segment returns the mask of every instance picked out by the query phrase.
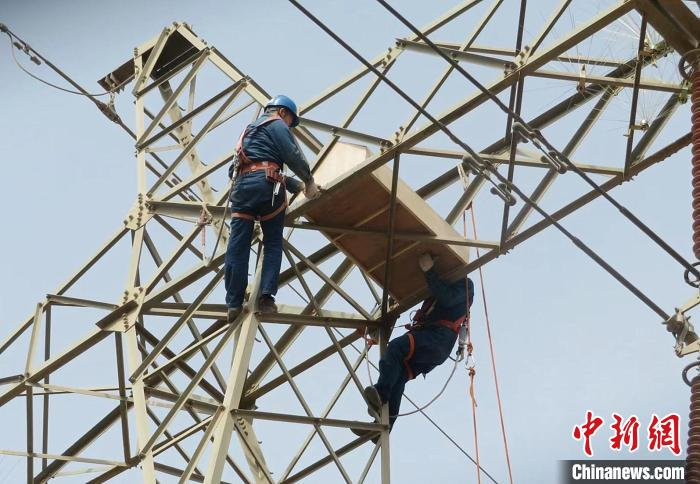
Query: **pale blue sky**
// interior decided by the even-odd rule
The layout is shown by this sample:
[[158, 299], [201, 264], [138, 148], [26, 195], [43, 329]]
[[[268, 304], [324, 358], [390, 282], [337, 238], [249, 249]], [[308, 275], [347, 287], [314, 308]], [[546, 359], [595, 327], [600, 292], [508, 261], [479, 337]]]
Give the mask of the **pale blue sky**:
[[[673, 354], [673, 341], [656, 316], [557, 232], [551, 228], [484, 267], [484, 274], [514, 479], [521, 483], [556, 483], [557, 460], [582, 458], [581, 444], [570, 437], [573, 426], [582, 422], [589, 408], [611, 423], [611, 412], [640, 417], [643, 429], [653, 414], [680, 413], [682, 420], [681, 440], [684, 448], [689, 390], [681, 381], [680, 370], [691, 359], [681, 360]], [[3, 267], [0, 279], [0, 333], [2, 337], [32, 312], [36, 302], [62, 282], [119, 227], [135, 196], [133, 140], [100, 114], [89, 101], [47, 87], [26, 76], [13, 64], [7, 40], [0, 48], [0, 137], [4, 151], [4, 236], [0, 239]], [[289, 94], [301, 104], [360, 66], [288, 3], [281, 0], [254, 2], [125, 2], [119, 3], [2, 0], [0, 20], [90, 90], [100, 90], [95, 81], [132, 56], [133, 47], [155, 36], [171, 21], [188, 21], [197, 33], [270, 92]], [[565, 224], [670, 313], [694, 293], [682, 280], [682, 268], [652, 244], [609, 205], [599, 200], [565, 220]], [[686, 149], [611, 192], [687, 258], [691, 258], [690, 151]], [[401, 419], [392, 433], [392, 477], [397, 483], [476, 482], [474, 467], [419, 414]], [[371, 0], [352, 2], [314, 0], [303, 3], [369, 59], [382, 52], [407, 30]], [[476, 299], [473, 326], [477, 372], [478, 423], [481, 463], [499, 483], [508, 482], [483, 317], [483, 300]], [[629, 93], [622, 92], [574, 159], [586, 163], [620, 166], [623, 160]], [[467, 372], [462, 365], [444, 395], [427, 412], [471, 454], [474, 449]], [[67, 442], [56, 435], [88, 427], [108, 408], [84, 398], [55, 397], [56, 409], [65, 409], [65, 419], [53, 422], [50, 453], [60, 453]], [[382, 97], [352, 127], [389, 138], [411, 109], [383, 87]], [[444, 67], [437, 59], [407, 53], [411, 60], [398, 64], [391, 77], [418, 100]], [[629, 56], [637, 45], [624, 33], [635, 28], [633, 21], [617, 24], [571, 52], [617, 58]], [[458, 135], [479, 150], [503, 134], [502, 115], [485, 108], [455, 125]], [[535, 81], [525, 86], [527, 118], [573, 92], [574, 84]], [[24, 449], [24, 403], [14, 402], [0, 410], [0, 449]], [[476, 43], [513, 47], [518, 1], [505, 0], [494, 23]], [[422, 26], [454, 5], [455, 1], [410, 1], [392, 3], [413, 22]], [[502, 216], [493, 197], [485, 191], [476, 201], [480, 237], [493, 241]], [[446, 365], [407, 385], [407, 393], [422, 403], [434, 397], [451, 369]], [[453, 165], [449, 160], [418, 165], [419, 159], [402, 164], [403, 178], [414, 185]], [[550, 210], [587, 189], [575, 174], [567, 174], [543, 205]], [[460, 43], [489, 5], [486, 1], [456, 25], [435, 34], [433, 39]], [[565, 16], [550, 41], [610, 2], [574, 0], [571, 16]], [[282, 454], [287, 440], [294, 440], [299, 430], [261, 426], [259, 434], [265, 449]], [[596, 458], [671, 458], [668, 451], [652, 455], [645, 451], [616, 454], [607, 449], [607, 428], [593, 440]], [[689, 131], [688, 104], [681, 106], [651, 151]], [[455, 76], [430, 112], [437, 114], [465, 97], [472, 88]], [[535, 35], [556, 2], [548, 0], [529, 4], [525, 44]], [[21, 482], [25, 466], [24, 459], [0, 455], [0, 483]], [[99, 274], [104, 286], [92, 289], [117, 295], [124, 282], [124, 269], [114, 264]], [[588, 106], [557, 127], [545, 132], [558, 148], [564, 146]], [[351, 95], [310, 114], [315, 119], [337, 122], [353, 104]], [[113, 379], [114, 367], [96, 357], [90, 371], [83, 370], [81, 385], [99, 384], [105, 372]], [[68, 344], [91, 326], [87, 320], [55, 328], [57, 342]], [[0, 377], [24, 367], [23, 348], [0, 355]], [[675, 80], [673, 56], [644, 72], [669, 82]], [[640, 101], [640, 116], [655, 116], [666, 96], [652, 93]], [[133, 126], [133, 104], [129, 89], [118, 96], [117, 109], [127, 124]], [[311, 396], [319, 388], [339, 384], [342, 368], [318, 382], [299, 379]], [[342, 418], [365, 418], [356, 400], [341, 401]], [[292, 361], [309, 352], [309, 345], [326, 346], [327, 338], [308, 336], [304, 347], [289, 354]], [[19, 52], [18, 59], [40, 76], [61, 83], [47, 68], [34, 66]], [[338, 475], [330, 465], [326, 473], [304, 482], [336, 482]], [[118, 458], [108, 441], [93, 457]], [[451, 191], [433, 201], [436, 210], [447, 210]], [[482, 83], [495, 78], [493, 71], [474, 69]], [[522, 187], [534, 187], [534, 177], [515, 175]], [[313, 407], [322, 409], [327, 400], [320, 390]], [[117, 482], [135, 482], [127, 472]], [[282, 409], [287, 402], [265, 402]], [[65, 482], [84, 482], [79, 478], [61, 478]], [[440, 146], [454, 148], [438, 137]], [[286, 409], [300, 413], [298, 404]]]

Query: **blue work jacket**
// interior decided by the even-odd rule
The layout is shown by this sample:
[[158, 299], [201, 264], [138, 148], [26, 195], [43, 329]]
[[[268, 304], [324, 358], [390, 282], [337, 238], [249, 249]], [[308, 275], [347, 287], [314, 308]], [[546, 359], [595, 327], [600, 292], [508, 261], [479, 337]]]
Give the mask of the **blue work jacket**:
[[[271, 161], [277, 163], [282, 170], [285, 165], [306, 184], [312, 179], [309, 165], [303, 153], [297, 144], [289, 128], [283, 120], [279, 119], [263, 124], [271, 115], [263, 113], [256, 121], [247, 127], [247, 131], [242, 141], [243, 151], [252, 162], [265, 161]], [[289, 191], [297, 193], [301, 187], [296, 180], [289, 178], [287, 182]], [[228, 175], [232, 175], [232, 167]]]
[[473, 303], [474, 293], [474, 286], [472, 281], [468, 278], [459, 280], [455, 282], [450, 282], [440, 279], [433, 268], [424, 273], [430, 291], [435, 302], [432, 310], [428, 312], [425, 316], [424, 324], [429, 324], [438, 321], [454, 321], [465, 315], [467, 306], [467, 296], [469, 301], [469, 307]]

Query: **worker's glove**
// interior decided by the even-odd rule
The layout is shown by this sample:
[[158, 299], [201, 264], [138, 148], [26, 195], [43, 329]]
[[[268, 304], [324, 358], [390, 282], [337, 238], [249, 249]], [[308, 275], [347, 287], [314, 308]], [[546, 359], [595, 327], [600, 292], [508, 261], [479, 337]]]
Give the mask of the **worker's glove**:
[[317, 199], [321, 194], [321, 189], [312, 178], [309, 182], [304, 185], [304, 194], [307, 199], [312, 200]]
[[434, 261], [432, 257], [429, 253], [424, 253], [418, 258], [418, 262], [420, 269], [424, 272], [426, 272], [430, 270], [434, 265]]

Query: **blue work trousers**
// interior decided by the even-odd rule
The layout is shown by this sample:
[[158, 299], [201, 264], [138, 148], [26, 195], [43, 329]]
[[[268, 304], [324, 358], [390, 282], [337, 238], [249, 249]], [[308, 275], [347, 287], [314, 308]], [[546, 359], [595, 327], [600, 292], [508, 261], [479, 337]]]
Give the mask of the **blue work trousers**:
[[[238, 307], [242, 305], [247, 284], [251, 240], [255, 221], [246, 218], [234, 217], [231, 222], [231, 231], [225, 259], [225, 273], [226, 303], [229, 308]], [[285, 203], [285, 187], [281, 186], [273, 201], [274, 183], [267, 180], [264, 170], [244, 174], [237, 179], [231, 195], [231, 212], [257, 217], [263, 217], [273, 212]], [[282, 254], [283, 233], [285, 210], [281, 210], [276, 216], [260, 223], [263, 233], [264, 256], [262, 269], [260, 294], [274, 296], [277, 291]]]
[[390, 341], [385, 354], [379, 363], [380, 376], [375, 386], [384, 403], [389, 403], [390, 427], [392, 427], [399, 413], [402, 396], [406, 382], [420, 374], [426, 374], [444, 362], [450, 354], [456, 340], [457, 334], [448, 328], [437, 326], [411, 331]]

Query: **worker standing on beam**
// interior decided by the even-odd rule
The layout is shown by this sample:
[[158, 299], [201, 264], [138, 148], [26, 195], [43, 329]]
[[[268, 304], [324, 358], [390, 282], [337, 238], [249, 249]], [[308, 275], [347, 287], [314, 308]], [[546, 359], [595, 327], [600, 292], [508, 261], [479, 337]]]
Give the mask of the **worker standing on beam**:
[[[255, 221], [259, 221], [263, 234], [264, 253], [258, 310], [262, 312], [276, 312], [277, 308], [274, 301], [282, 259], [283, 231], [285, 211], [287, 204], [286, 191], [297, 193], [303, 190], [307, 198], [314, 199], [320, 195], [320, 190], [313, 180], [307, 160], [289, 130], [299, 124], [297, 105], [288, 96], [278, 95], [268, 102], [262, 115], [253, 123], [248, 125], [240, 137], [236, 149], [236, 156], [228, 174], [235, 181], [230, 198], [232, 209], [231, 233], [225, 259], [225, 283], [229, 322], [233, 322], [241, 312], [247, 281], [250, 246]], [[285, 163], [303, 182], [283, 176]]]
[[[431, 255], [426, 253], [419, 257], [418, 263], [423, 272], [431, 295], [416, 312], [407, 333], [390, 341], [386, 353], [379, 363], [379, 378], [376, 384], [365, 388], [364, 394], [368, 404], [368, 413], [379, 422], [382, 403], [389, 403], [390, 429], [398, 416], [405, 384], [420, 374], [425, 375], [447, 360], [457, 339], [460, 329], [467, 320], [474, 293], [474, 283], [468, 278], [451, 283], [439, 278], [433, 267], [434, 261]], [[459, 351], [463, 351], [461, 338]], [[358, 431], [354, 433], [360, 434], [365, 432]]]

